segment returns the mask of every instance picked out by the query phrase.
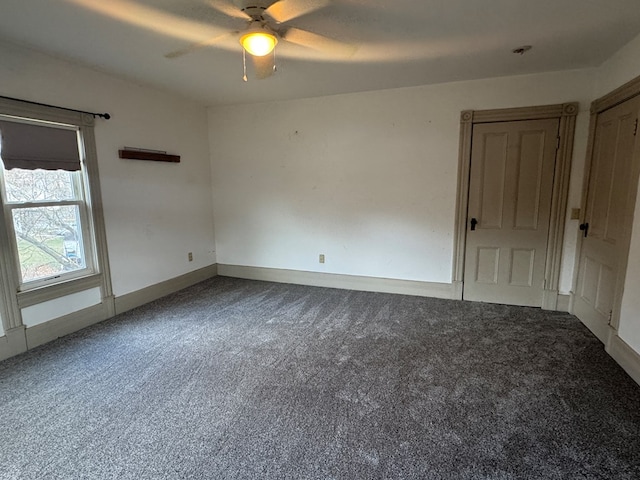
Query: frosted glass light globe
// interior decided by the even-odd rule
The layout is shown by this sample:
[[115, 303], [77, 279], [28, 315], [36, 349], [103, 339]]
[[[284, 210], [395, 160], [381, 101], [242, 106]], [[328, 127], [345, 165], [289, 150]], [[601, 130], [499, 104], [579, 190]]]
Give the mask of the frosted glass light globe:
[[270, 53], [275, 47], [277, 43], [276, 37], [266, 32], [251, 32], [241, 36], [240, 42], [244, 49], [250, 54], [256, 56], [264, 56]]

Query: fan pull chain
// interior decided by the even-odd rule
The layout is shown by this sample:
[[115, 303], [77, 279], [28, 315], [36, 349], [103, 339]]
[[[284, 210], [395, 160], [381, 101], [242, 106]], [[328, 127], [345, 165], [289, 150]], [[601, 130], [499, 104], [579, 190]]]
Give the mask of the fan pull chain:
[[276, 52], [275, 47], [272, 52], [273, 52], [273, 72], [275, 73], [277, 71], [276, 62]]
[[247, 77], [246, 62], [246, 52], [244, 48], [242, 49], [243, 57], [243, 81], [246, 82], [248, 81]]

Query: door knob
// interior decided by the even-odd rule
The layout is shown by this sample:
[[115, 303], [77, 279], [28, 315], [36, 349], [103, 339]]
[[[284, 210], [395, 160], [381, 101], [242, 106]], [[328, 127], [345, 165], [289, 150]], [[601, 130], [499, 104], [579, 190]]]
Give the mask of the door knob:
[[583, 231], [584, 233], [583, 232], [584, 237], [587, 237], [589, 227], [589, 223], [584, 223], [579, 225], [579, 229]]
[[471, 218], [470, 223], [470, 230], [473, 231], [476, 229], [476, 225], [478, 224], [478, 220], [475, 218]]

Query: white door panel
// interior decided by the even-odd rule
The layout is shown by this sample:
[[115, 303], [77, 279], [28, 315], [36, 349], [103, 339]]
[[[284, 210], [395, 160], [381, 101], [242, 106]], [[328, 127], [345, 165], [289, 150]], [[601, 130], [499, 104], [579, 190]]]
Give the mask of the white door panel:
[[[467, 233], [463, 299], [533, 306], [541, 306], [544, 284], [544, 276], [559, 122], [556, 118], [540, 120], [486, 123], [474, 125], [472, 142]], [[471, 225], [471, 219], [478, 220], [476, 225]]]
[[634, 195], [637, 189], [637, 165], [639, 158], [637, 135], [637, 121], [640, 110], [640, 98], [636, 97], [598, 114], [587, 189], [586, 211], [582, 227], [585, 234], [581, 248], [577, 286], [574, 301], [574, 312], [601, 340], [605, 341], [609, 323], [616, 323], [624, 276], [623, 265], [628, 254], [628, 242], [634, 205]]

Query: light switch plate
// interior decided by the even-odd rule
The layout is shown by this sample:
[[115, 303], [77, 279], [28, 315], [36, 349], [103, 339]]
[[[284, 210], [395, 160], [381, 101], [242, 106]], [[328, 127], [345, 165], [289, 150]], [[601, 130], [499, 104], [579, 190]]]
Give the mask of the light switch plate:
[[578, 208], [572, 208], [571, 213], [571, 219], [574, 220], [578, 220], [580, 217], [580, 209]]

